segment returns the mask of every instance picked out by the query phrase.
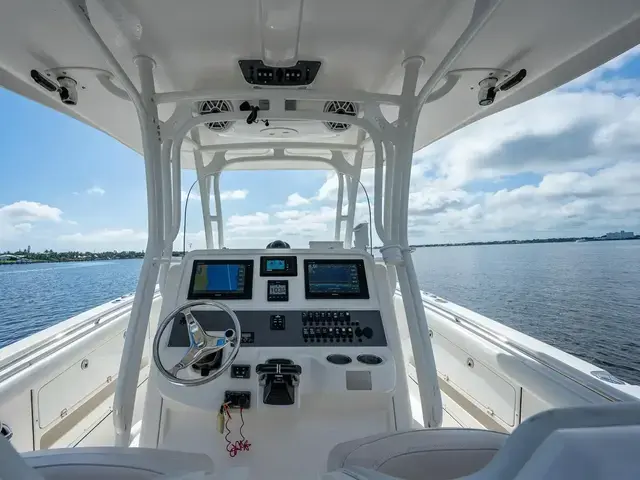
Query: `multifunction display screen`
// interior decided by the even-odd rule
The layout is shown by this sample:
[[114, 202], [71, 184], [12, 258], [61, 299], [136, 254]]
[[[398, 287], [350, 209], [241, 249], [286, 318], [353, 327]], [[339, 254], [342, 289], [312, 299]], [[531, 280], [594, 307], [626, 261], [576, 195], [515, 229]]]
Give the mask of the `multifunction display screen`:
[[307, 299], [338, 298], [347, 298], [368, 299], [369, 295], [363, 260], [305, 260], [305, 295]]
[[297, 276], [297, 258], [294, 256], [262, 256], [260, 259], [260, 276]]
[[252, 294], [253, 266], [253, 261], [235, 261], [201, 260], [194, 262], [188, 297], [190, 299], [205, 299], [209, 298], [222, 299], [251, 299]]

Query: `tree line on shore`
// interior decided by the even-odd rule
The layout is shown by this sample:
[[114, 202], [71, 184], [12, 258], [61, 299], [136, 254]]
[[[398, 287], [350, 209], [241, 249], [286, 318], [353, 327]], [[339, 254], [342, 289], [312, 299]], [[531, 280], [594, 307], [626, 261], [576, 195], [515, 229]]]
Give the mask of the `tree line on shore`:
[[[32, 252], [28, 250], [21, 250], [0, 252], [0, 264], [32, 263], [78, 262], [83, 261], [98, 261], [128, 259], [141, 259], [145, 256], [145, 251], [111, 251], [101, 252], [75, 251], [57, 252], [48, 249], [41, 252]], [[183, 252], [173, 252], [173, 257], [179, 257], [183, 256]]]
[[52, 250], [45, 250], [42, 252], [32, 252], [25, 250], [19, 250], [12, 252], [8, 251], [0, 254], [0, 263], [29, 263], [52, 262], [66, 262], [89, 261], [142, 258], [144, 257], [144, 251], [118, 251], [96, 252], [66, 251], [68, 252], [56, 252]]

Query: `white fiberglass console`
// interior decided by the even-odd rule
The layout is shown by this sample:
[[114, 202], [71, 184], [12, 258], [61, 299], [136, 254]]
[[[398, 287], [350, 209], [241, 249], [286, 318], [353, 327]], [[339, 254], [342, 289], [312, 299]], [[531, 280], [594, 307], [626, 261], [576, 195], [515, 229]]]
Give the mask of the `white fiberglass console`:
[[[140, 445], [204, 453], [212, 457], [217, 468], [243, 467], [260, 474], [260, 478], [288, 478], [292, 460], [313, 478], [325, 468], [328, 451], [337, 443], [367, 435], [412, 427], [401, 351], [386, 270], [365, 253], [352, 250], [308, 250], [268, 249], [264, 250], [214, 250], [190, 252], [179, 265], [171, 268], [164, 294], [161, 319], [188, 302], [215, 300], [230, 308], [237, 317], [241, 332], [237, 333], [229, 313], [210, 305], [194, 305], [190, 313], [209, 336], [229, 339], [225, 348], [176, 373], [179, 379], [196, 382], [220, 374], [207, 384], [179, 385], [152, 365]], [[193, 323], [178, 313], [157, 339], [157, 361], [168, 370], [179, 363], [194, 340], [188, 335]], [[220, 373], [220, 366], [225, 364], [239, 342], [239, 349], [228, 370]]]

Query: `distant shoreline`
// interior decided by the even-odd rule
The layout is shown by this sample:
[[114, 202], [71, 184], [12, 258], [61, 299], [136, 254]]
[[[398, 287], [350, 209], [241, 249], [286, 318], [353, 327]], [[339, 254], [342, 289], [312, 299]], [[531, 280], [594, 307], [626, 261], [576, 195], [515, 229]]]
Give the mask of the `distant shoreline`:
[[[575, 243], [598, 242], [626, 241], [631, 240], [640, 240], [640, 235], [635, 235], [634, 237], [621, 239], [609, 239], [598, 237], [569, 237], [557, 238], [539, 239], [517, 240], [505, 240], [499, 241], [477, 242], [453, 243], [429, 244], [413, 244], [409, 246], [412, 248], [454, 247], [463, 246], [503, 245], [526, 244], [555, 243]], [[380, 246], [376, 246], [375, 249], [380, 249]]]
[[0, 266], [5, 265], [16, 265], [60, 263], [67, 263], [90, 262], [136, 259], [142, 259], [144, 255], [141, 256], [134, 256], [106, 258], [94, 258], [76, 259], [72, 258], [58, 259], [39, 259], [23, 258], [11, 260], [0, 259]]
[[[129, 259], [144, 259], [144, 252], [113, 252], [91, 253], [64, 252], [60, 253], [49, 251], [42, 253], [29, 253], [25, 251], [0, 254], [0, 265], [32, 264], [41, 263], [59, 263], [105, 261]], [[423, 248], [446, 247], [500, 245], [534, 244], [547, 243], [571, 243], [604, 242], [634, 240], [640, 240], [640, 235], [635, 235], [630, 238], [576, 237], [565, 237], [541, 239], [510, 240], [479, 242], [425, 244], [416, 244], [410, 245], [411, 249]], [[182, 252], [173, 252], [174, 256], [182, 256]], [[375, 249], [379, 250], [381, 246], [376, 246]], [[12, 258], [1, 258], [2, 256]]]

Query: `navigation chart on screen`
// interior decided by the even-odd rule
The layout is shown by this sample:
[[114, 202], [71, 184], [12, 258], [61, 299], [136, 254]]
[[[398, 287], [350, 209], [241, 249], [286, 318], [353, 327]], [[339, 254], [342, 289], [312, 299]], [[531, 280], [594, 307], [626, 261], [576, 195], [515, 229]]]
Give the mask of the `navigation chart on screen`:
[[241, 264], [210, 264], [208, 265], [198, 264], [194, 282], [194, 292], [240, 292], [244, 290], [245, 270], [245, 266]]

